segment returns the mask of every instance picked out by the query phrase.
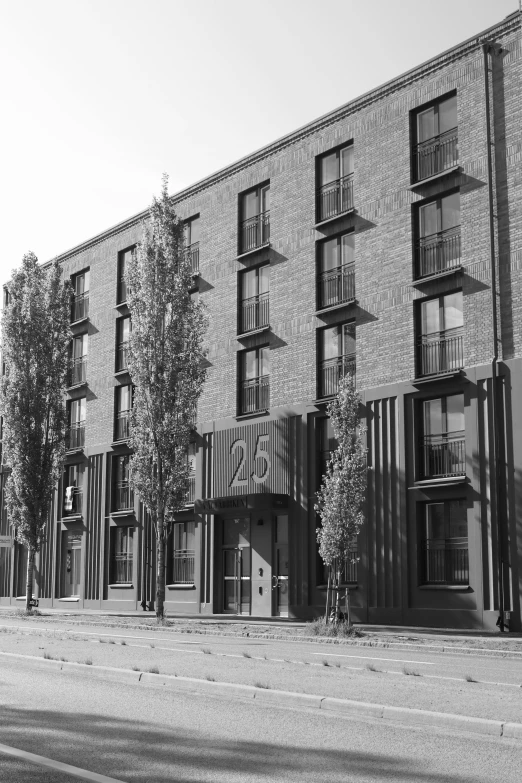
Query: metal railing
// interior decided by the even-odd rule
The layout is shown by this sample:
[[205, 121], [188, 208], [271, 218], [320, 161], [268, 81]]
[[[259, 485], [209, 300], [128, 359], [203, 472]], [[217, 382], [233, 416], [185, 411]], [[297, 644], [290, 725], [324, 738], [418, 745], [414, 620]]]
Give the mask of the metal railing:
[[[348, 556], [344, 563], [341, 575], [341, 584], [355, 584], [358, 580], [358, 549], [349, 550]], [[332, 566], [323, 565], [323, 583], [327, 583], [331, 569], [335, 574], [337, 570], [336, 562], [334, 559]]]
[[245, 299], [241, 302], [241, 322], [240, 326], [241, 332], [246, 332], [269, 325], [269, 292]]
[[458, 132], [456, 127], [451, 130], [415, 145], [414, 150], [415, 176], [415, 180], [420, 181], [433, 176], [457, 165], [458, 159]]
[[328, 397], [336, 395], [338, 391], [340, 378], [350, 374], [355, 385], [356, 369], [356, 360], [354, 354], [346, 355], [327, 360], [321, 362], [319, 368], [319, 397]]
[[172, 582], [178, 584], [194, 584], [194, 576], [195, 550], [190, 550], [175, 550], [173, 554], [172, 577]]
[[185, 251], [187, 260], [189, 262], [192, 274], [199, 274], [199, 242], [196, 242], [188, 246]]
[[69, 450], [83, 448], [85, 444], [85, 426], [84, 422], [78, 422], [70, 425], [67, 431], [66, 438], [66, 449]]
[[466, 460], [465, 439], [461, 433], [448, 433], [439, 435], [425, 436], [421, 444], [422, 452], [422, 469], [424, 478], [431, 478], [461, 475], [466, 474]]
[[241, 248], [240, 252], [244, 253], [269, 243], [270, 237], [270, 211], [268, 210], [241, 222], [240, 228], [241, 234]]
[[79, 357], [71, 360], [70, 364], [69, 377], [69, 385], [72, 386], [82, 383], [86, 381], [86, 369], [87, 361], [85, 357]]
[[320, 187], [317, 193], [318, 209], [317, 207], [319, 221], [322, 221], [341, 213], [345, 212], [353, 208], [353, 174], [350, 174]]
[[428, 335], [422, 335], [418, 342], [418, 376], [434, 375], [457, 370], [464, 366], [463, 349], [463, 330], [453, 330], [451, 334], [436, 333]]
[[423, 278], [451, 270], [461, 265], [461, 226], [457, 226], [422, 238], [417, 242], [416, 251], [416, 278]]
[[89, 294], [87, 293], [81, 294], [73, 295], [71, 306], [71, 321], [74, 322], [87, 317], [89, 313]]
[[133, 557], [131, 553], [115, 553], [113, 556], [111, 579], [112, 583], [132, 583], [133, 567]]
[[63, 516], [66, 516], [74, 514], [81, 514], [83, 507], [83, 489], [75, 487], [73, 490], [72, 499], [72, 508], [69, 510], [65, 509], [65, 497], [64, 500], [64, 505]]
[[127, 341], [119, 344], [117, 348], [117, 371], [127, 370], [128, 366], [128, 347], [129, 343]]
[[339, 267], [336, 269], [321, 273], [319, 277], [319, 307], [324, 308], [345, 302], [351, 301], [355, 299], [355, 267], [353, 263], [349, 263]]
[[116, 414], [115, 429], [115, 439], [116, 441], [128, 439], [130, 436], [130, 410], [122, 411]]
[[119, 481], [116, 485], [116, 493], [114, 510], [119, 511], [133, 509], [134, 505], [134, 499], [133, 492], [128, 481]]
[[422, 561], [422, 572], [421, 577], [423, 584], [469, 584], [469, 563], [468, 544], [467, 539], [458, 542], [435, 540], [426, 540], [421, 543]]
[[268, 409], [269, 405], [269, 375], [262, 376], [248, 380], [242, 381], [240, 385], [240, 413], [244, 414]]

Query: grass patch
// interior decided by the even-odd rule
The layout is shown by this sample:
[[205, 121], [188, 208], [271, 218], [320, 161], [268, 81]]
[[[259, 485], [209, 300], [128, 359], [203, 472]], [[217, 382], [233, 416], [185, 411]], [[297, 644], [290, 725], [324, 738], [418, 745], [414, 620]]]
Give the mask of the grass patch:
[[254, 687], [262, 689], [270, 689], [270, 685], [268, 683], [259, 681], [257, 681], [254, 683]]
[[148, 669], [148, 672], [154, 674], [159, 674], [160, 672], [158, 666], [154, 665]]
[[38, 616], [39, 618], [43, 614], [37, 609], [31, 609], [27, 610], [24, 608], [17, 608], [14, 613], [15, 616], [22, 619], [29, 617]]
[[215, 678], [214, 677], [210, 675], [206, 675], [206, 680], [211, 682], [215, 682]]
[[211, 654], [211, 649], [208, 647], [202, 647], [201, 650], [202, 653], [207, 655]]
[[336, 623], [331, 622], [327, 624], [324, 617], [321, 617], [307, 624], [308, 635], [329, 637], [350, 638], [360, 638], [365, 635], [353, 626], [349, 626], [344, 620]]
[[468, 682], [474, 683], [478, 682], [472, 675], [468, 674], [466, 674], [464, 679]]
[[252, 657], [250, 653], [246, 651], [243, 651], [242, 653], [243, 657], [247, 658], [251, 658]]
[[408, 667], [404, 666], [402, 670], [403, 674], [407, 676], [414, 676], [416, 677], [421, 676], [419, 672], [415, 670]]
[[368, 671], [375, 672], [380, 672], [381, 670], [377, 668], [374, 664], [368, 663], [366, 664], [366, 668]]
[[92, 665], [93, 663], [92, 658], [88, 657], [84, 662], [85, 665]]

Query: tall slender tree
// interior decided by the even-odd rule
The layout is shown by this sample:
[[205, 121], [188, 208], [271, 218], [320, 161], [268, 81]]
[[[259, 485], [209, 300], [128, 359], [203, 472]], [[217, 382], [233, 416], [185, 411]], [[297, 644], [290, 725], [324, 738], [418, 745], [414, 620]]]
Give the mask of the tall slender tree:
[[2, 319], [2, 351], [4, 370], [0, 383], [0, 414], [3, 418], [3, 446], [4, 466], [9, 469], [5, 492], [5, 503], [9, 520], [16, 532], [16, 539], [27, 547], [26, 611], [30, 610], [33, 591], [35, 555], [39, 549], [47, 522], [54, 489], [62, 469], [65, 451], [66, 423], [65, 391], [67, 384], [70, 332], [69, 328], [71, 292], [70, 284], [62, 281], [60, 265], [56, 262], [49, 268], [42, 267], [33, 253], [24, 256], [20, 269], [14, 271], [8, 286], [7, 302]]
[[[364, 519], [362, 510], [366, 489], [366, 464], [365, 429], [360, 420], [361, 399], [348, 375], [340, 380], [338, 394], [328, 407], [328, 411], [338, 446], [332, 453], [322, 485], [317, 495], [317, 502], [315, 508], [321, 519], [322, 524], [317, 533], [320, 555], [330, 572], [330, 581], [336, 593], [336, 608], [335, 617], [339, 617], [340, 588], [342, 575], [346, 562], [352, 555], [353, 545]], [[346, 596], [348, 626], [351, 625], [349, 602], [349, 595], [347, 591]]]
[[163, 620], [165, 592], [165, 557], [168, 518], [185, 505], [189, 474], [188, 451], [197, 403], [206, 375], [202, 360], [206, 318], [202, 306], [191, 297], [191, 267], [185, 251], [183, 222], [178, 218], [168, 194], [168, 178], [164, 174], [161, 197], [153, 200], [149, 218], [144, 224], [142, 238], [127, 271], [128, 301], [132, 321], [128, 365], [134, 388], [130, 443], [133, 453], [130, 462], [131, 483], [150, 513], [156, 536], [156, 615], [159, 623]]

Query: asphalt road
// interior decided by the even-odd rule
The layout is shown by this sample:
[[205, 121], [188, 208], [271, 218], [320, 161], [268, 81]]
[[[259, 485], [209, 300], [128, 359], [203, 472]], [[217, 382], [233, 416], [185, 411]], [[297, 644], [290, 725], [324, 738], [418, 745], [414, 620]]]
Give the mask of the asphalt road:
[[[179, 693], [141, 685], [122, 685], [76, 674], [48, 672], [25, 662], [3, 658], [0, 663], [0, 743], [132, 783], [227, 781], [233, 783], [293, 781], [333, 783], [387, 781], [402, 783], [494, 783], [519, 783], [522, 764], [522, 747], [518, 741], [388, 725], [384, 721], [360, 720], [318, 713], [311, 710], [296, 710], [210, 696]], [[66, 783], [67, 776], [50, 777], [42, 767], [36, 775], [30, 765], [18, 765], [0, 752], [0, 780], [4, 783], [25, 783], [49, 780]]]

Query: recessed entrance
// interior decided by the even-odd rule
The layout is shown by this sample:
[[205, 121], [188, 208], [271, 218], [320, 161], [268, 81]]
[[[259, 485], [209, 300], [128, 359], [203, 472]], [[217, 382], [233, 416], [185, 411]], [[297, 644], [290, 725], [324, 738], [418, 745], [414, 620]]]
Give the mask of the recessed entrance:
[[62, 597], [79, 597], [80, 593], [81, 567], [81, 555], [82, 533], [74, 531], [63, 531], [62, 568], [63, 579], [62, 588]]
[[223, 560], [223, 604], [222, 611], [225, 613], [249, 615], [251, 602], [251, 558], [250, 535], [250, 518], [233, 518], [223, 520], [222, 556]]

